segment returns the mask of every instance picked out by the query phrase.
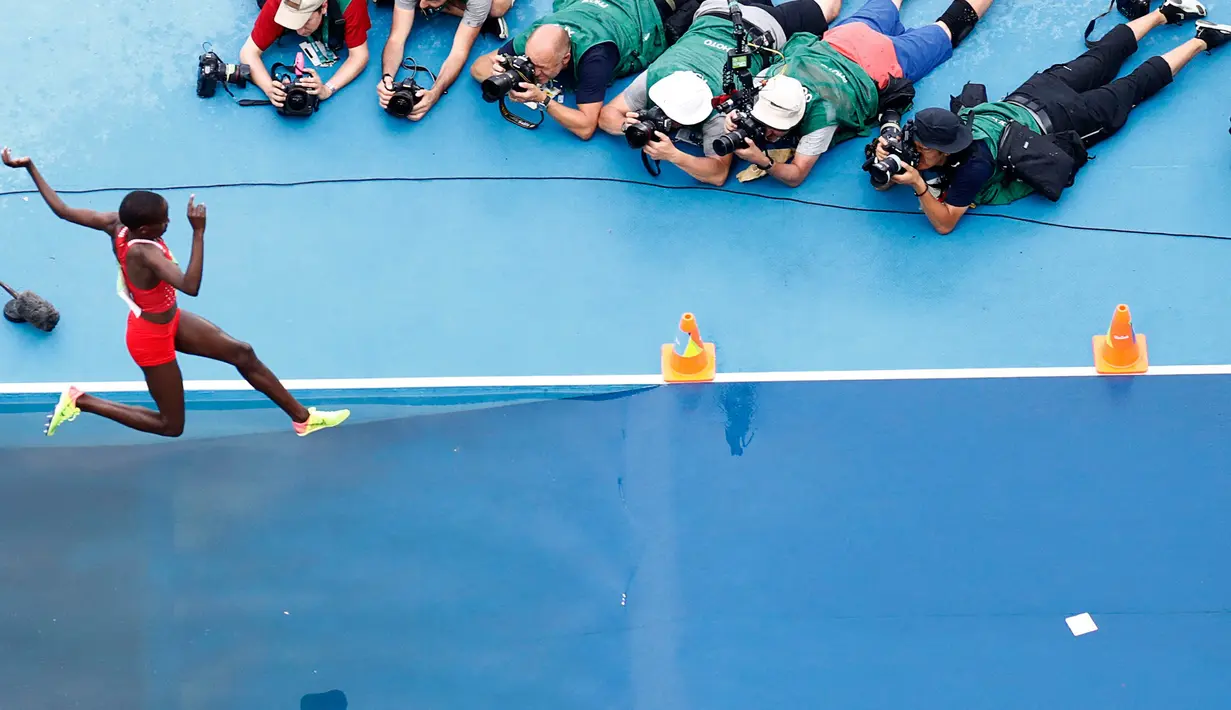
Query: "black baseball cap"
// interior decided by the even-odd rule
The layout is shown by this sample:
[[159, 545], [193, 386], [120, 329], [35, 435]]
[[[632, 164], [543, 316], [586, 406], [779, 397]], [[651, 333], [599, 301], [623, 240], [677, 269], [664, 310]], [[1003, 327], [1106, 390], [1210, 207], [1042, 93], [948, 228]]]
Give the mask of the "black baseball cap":
[[953, 112], [940, 108], [928, 108], [917, 113], [914, 118], [914, 138], [925, 147], [948, 154], [958, 153], [968, 147], [973, 141], [973, 136], [969, 127]]

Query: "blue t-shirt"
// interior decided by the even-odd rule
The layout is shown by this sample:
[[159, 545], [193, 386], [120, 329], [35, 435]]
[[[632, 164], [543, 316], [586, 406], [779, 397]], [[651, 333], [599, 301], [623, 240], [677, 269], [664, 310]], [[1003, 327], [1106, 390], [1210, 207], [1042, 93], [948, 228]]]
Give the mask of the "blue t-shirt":
[[[620, 61], [619, 50], [613, 42], [605, 42], [594, 46], [583, 54], [578, 62], [576, 74], [575, 99], [578, 105], [601, 103], [605, 102], [607, 89], [613, 81]], [[504, 54], [515, 55], [512, 39], [498, 50]], [[565, 69], [558, 78], [566, 80], [573, 75], [571, 65], [566, 65]]]
[[970, 155], [951, 171], [948, 184], [941, 198], [942, 202], [955, 207], [967, 207], [975, 203], [975, 199], [995, 171], [995, 159], [985, 142], [980, 140], [973, 143], [970, 148]]

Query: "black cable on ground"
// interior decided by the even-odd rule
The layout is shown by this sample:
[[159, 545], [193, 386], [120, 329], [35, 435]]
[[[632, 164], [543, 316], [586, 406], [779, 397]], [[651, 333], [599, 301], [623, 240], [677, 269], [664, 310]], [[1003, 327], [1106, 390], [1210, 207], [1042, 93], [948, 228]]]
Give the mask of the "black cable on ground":
[[[56, 190], [60, 194], [77, 195], [137, 190], [166, 191], [220, 189], [244, 187], [292, 187], [317, 185], [399, 182], [482, 182], [486, 181], [531, 182], [564, 181], [569, 182], [596, 182], [631, 185], [674, 191], [706, 191], [748, 198], [860, 213], [923, 216], [918, 210], [881, 209], [835, 204], [793, 197], [767, 195], [705, 185], [665, 185], [660, 183], [622, 178], [583, 176], [438, 176], [434, 177], [389, 177], [327, 178], [280, 182], [243, 182], [145, 187], [107, 187], [71, 190]], [[966, 214], [977, 218], [995, 219], [1075, 231], [1231, 241], [1231, 235], [1160, 231], [1092, 226], [1075, 225], [1003, 214], [972, 211]], [[39, 194], [33, 189], [0, 191], [0, 197]]]

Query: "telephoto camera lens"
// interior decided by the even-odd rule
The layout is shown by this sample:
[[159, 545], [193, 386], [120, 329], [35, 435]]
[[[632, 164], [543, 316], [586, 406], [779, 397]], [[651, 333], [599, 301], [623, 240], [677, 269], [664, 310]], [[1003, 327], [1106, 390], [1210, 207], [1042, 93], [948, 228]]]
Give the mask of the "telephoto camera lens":
[[307, 90], [296, 82], [286, 89], [286, 97], [283, 107], [278, 111], [285, 116], [306, 117], [312, 115], [319, 106], [319, 97], [309, 94]]
[[735, 130], [724, 134], [715, 139], [712, 145], [715, 152], [720, 156], [727, 156], [746, 146], [746, 140], [751, 139], [759, 146], [765, 137], [765, 126], [746, 114], [741, 112], [736, 114], [735, 122]]
[[632, 148], [642, 148], [650, 142], [657, 140], [656, 133], [662, 133], [668, 135], [680, 128], [681, 124], [674, 121], [658, 106], [649, 109], [636, 112], [636, 122], [628, 125], [624, 130], [627, 143]]
[[902, 161], [895, 155], [891, 154], [884, 159], [872, 163], [868, 170], [872, 184], [879, 187], [888, 184], [893, 176], [904, 172], [904, 167]]
[[518, 82], [519, 78], [514, 72], [509, 71], [494, 75], [482, 82], [481, 87], [483, 99], [487, 102], [494, 103], [506, 95], [515, 87]]
[[286, 105], [289, 110], [297, 112], [301, 112], [307, 107], [308, 99], [308, 94], [303, 89], [288, 92], [286, 100]]
[[748, 132], [742, 128], [737, 128], [736, 130], [722, 135], [714, 140], [712, 146], [716, 154], [723, 157], [731, 154], [736, 150], [746, 145], [746, 139], [750, 137]]
[[245, 64], [228, 64], [226, 67], [225, 81], [236, 86], [241, 89], [246, 87], [247, 83], [251, 81], [251, 69], [249, 65]]
[[527, 57], [520, 55], [516, 56], [500, 55], [501, 65], [507, 67], [506, 71], [493, 75], [481, 83], [481, 89], [484, 100], [490, 103], [498, 101], [517, 87], [520, 82], [535, 84], [536, 69], [532, 61]]
[[654, 134], [655, 126], [646, 122], [642, 121], [640, 122], [628, 125], [624, 132], [625, 137], [628, 144], [631, 148], [639, 149], [645, 147], [648, 143], [654, 139]]
[[416, 93], [419, 87], [410, 82], [405, 82], [396, 86], [393, 95], [389, 100], [386, 109], [389, 114], [399, 118], [405, 118], [413, 111], [418, 99]]

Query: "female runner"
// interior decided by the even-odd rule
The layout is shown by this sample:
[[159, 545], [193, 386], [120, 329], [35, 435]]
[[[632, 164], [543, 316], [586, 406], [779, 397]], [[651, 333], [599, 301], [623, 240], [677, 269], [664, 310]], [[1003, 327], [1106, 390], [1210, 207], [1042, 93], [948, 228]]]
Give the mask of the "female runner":
[[206, 207], [189, 200], [187, 215], [194, 234], [188, 269], [182, 272], [162, 238], [169, 223], [167, 200], [152, 192], [132, 191], [122, 201], [118, 212], [104, 213], [67, 206], [43, 178], [29, 157], [13, 158], [6, 147], [0, 157], [9, 168], [26, 168], [47, 205], [61, 219], [107, 233], [121, 274], [120, 295], [129, 305], [126, 340], [129, 352], [143, 372], [157, 410], [116, 403], [86, 394], [73, 387], [64, 392], [46, 424], [45, 435], [52, 436], [61, 424], [73, 420], [82, 411], [102, 416], [137, 430], [168, 437], [181, 436], [185, 421], [185, 403], [182, 377], [176, 351], [229, 363], [258, 391], [267, 396], [291, 417], [296, 434], [303, 436], [344, 422], [350, 410], [319, 412], [298, 402], [247, 344], [236, 340], [208, 321], [177, 306], [177, 291], [195, 297], [201, 288]]

